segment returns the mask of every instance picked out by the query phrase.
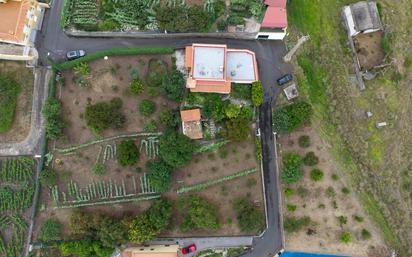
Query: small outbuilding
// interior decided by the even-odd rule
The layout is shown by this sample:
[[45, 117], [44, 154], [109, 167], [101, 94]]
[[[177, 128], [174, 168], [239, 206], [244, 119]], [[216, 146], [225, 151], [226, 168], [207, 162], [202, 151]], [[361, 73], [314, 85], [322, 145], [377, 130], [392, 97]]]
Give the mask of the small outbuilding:
[[183, 134], [187, 136], [192, 139], [199, 139], [203, 138], [200, 109], [194, 109], [190, 110], [184, 110], [180, 112], [182, 123]]
[[346, 20], [350, 36], [355, 36], [358, 34], [362, 33], [364, 34], [379, 31], [383, 29], [378, 10], [376, 2], [366, 1], [361, 1], [348, 6], [345, 6], [343, 10], [344, 16]]
[[122, 251], [121, 256], [122, 257], [177, 257], [178, 255], [179, 246], [177, 245], [150, 245], [148, 246], [139, 246], [126, 248], [126, 249]]

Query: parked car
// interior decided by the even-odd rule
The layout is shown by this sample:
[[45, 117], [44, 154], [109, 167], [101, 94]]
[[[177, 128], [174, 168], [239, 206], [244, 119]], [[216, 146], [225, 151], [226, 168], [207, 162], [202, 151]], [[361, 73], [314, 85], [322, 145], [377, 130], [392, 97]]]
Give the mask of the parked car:
[[182, 254], [187, 254], [195, 252], [196, 250], [197, 249], [195, 244], [192, 244], [183, 248], [182, 249]]
[[281, 86], [293, 80], [293, 76], [291, 74], [287, 74], [285, 75], [284, 75], [278, 79], [277, 80], [278, 85]]
[[71, 51], [67, 52], [66, 56], [68, 60], [73, 60], [77, 59], [86, 55], [86, 52], [83, 50], [73, 50], [75, 51]]

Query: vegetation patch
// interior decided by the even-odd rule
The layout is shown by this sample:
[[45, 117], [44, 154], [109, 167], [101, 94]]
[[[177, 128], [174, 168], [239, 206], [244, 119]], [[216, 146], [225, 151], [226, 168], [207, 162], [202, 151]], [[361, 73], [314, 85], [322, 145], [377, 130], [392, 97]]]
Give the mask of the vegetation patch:
[[12, 127], [17, 103], [17, 95], [21, 92], [22, 88], [18, 83], [8, 76], [0, 75], [0, 93], [1, 91], [0, 98], [0, 133], [6, 132]]

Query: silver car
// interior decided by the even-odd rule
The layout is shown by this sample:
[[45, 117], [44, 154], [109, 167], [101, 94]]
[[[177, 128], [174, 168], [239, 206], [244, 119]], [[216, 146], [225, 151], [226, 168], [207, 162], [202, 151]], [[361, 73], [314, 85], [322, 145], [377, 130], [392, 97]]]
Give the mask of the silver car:
[[67, 52], [66, 56], [68, 60], [72, 60], [77, 59], [81, 57], [84, 57], [86, 54], [87, 53], [83, 50], [73, 50], [75, 51], [71, 51]]

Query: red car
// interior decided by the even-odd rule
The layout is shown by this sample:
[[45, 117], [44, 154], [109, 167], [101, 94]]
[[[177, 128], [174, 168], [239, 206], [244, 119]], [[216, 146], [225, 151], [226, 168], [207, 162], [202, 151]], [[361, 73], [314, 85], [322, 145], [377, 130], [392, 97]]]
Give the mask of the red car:
[[187, 254], [192, 253], [196, 251], [196, 245], [194, 244], [192, 244], [183, 248], [182, 249], [182, 254]]

